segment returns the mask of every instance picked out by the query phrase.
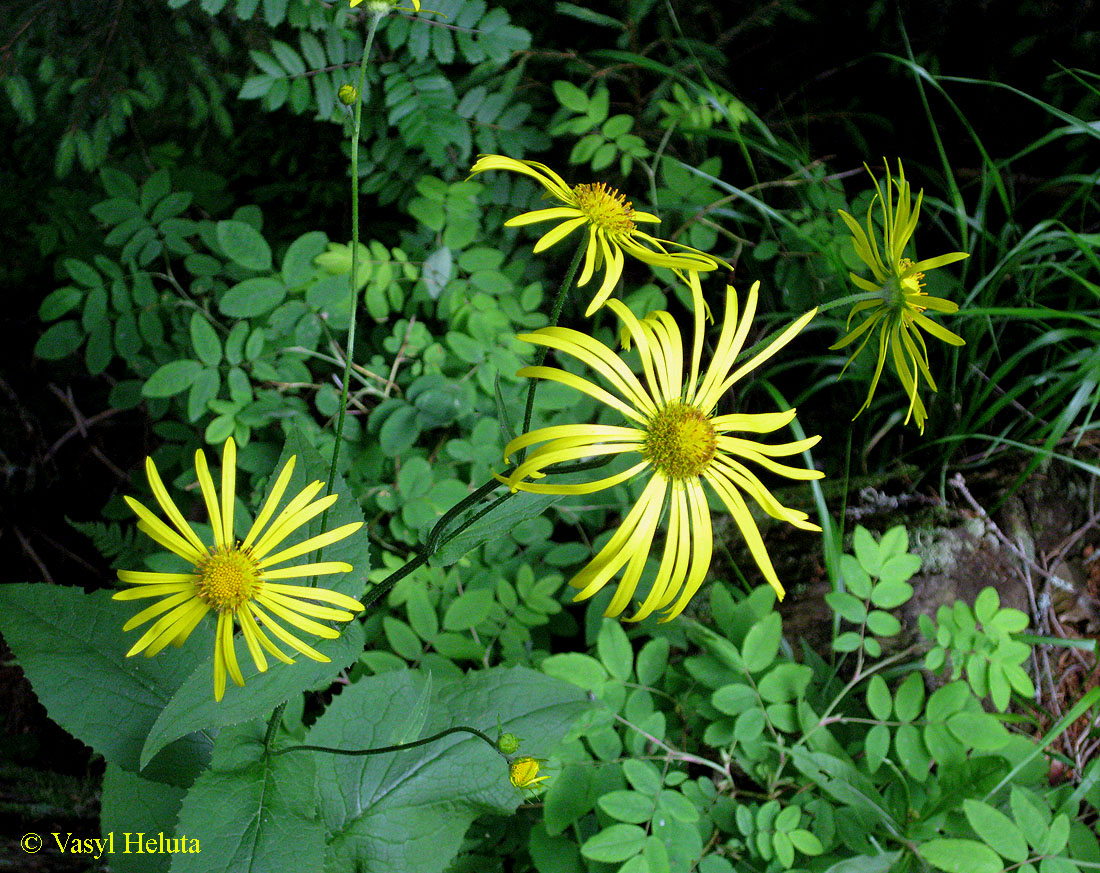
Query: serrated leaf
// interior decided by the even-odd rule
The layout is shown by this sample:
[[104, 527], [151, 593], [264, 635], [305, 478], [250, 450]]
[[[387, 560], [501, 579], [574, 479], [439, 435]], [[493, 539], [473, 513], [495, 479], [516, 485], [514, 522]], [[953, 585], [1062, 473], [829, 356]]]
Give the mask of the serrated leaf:
[[184, 799], [176, 832], [193, 840], [200, 850], [173, 855], [171, 873], [209, 873], [212, 869], [229, 873], [251, 873], [260, 865], [272, 869], [322, 873], [326, 833], [317, 815], [317, 798], [314, 787], [317, 756], [313, 753], [291, 753], [268, 757], [264, 747], [265, 721], [259, 720], [221, 730], [210, 769], [197, 780]]
[[[323, 821], [331, 835], [326, 860], [327, 870], [369, 870], [373, 873], [440, 873], [462, 845], [463, 836], [473, 820], [487, 813], [509, 816], [524, 798], [509, 782], [506, 762], [482, 741], [464, 733], [455, 733], [423, 746], [398, 753], [350, 758], [331, 755], [317, 756], [318, 784], [326, 786], [320, 798]], [[460, 724], [495, 732], [498, 716], [502, 730], [525, 738], [524, 752], [538, 757], [550, 754], [573, 721], [590, 706], [582, 690], [524, 668], [493, 668], [463, 677], [438, 679], [421, 735], [426, 737]], [[309, 733], [306, 743], [351, 749], [383, 746], [391, 724], [414, 704], [423, 680], [410, 671], [394, 671], [358, 681], [342, 690]]]
[[103, 777], [100, 819], [101, 832], [108, 840], [113, 833], [118, 841], [110, 857], [111, 873], [166, 873], [171, 857], [166, 854], [131, 851], [126, 853], [125, 834], [173, 834], [186, 789], [148, 780], [133, 774], [114, 764], [108, 764]]
[[[542, 515], [548, 508], [560, 500], [561, 496], [518, 492], [512, 494], [467, 527], [454, 534], [458, 525], [452, 524], [443, 534], [439, 543], [429, 559], [429, 565], [439, 567], [449, 567], [470, 551], [488, 540], [499, 537], [502, 531], [511, 530], [522, 521]], [[503, 495], [495, 495], [494, 500]]]
[[[140, 762], [140, 750], [152, 725], [192, 668], [193, 652], [171, 649], [152, 659], [124, 656], [129, 646], [121, 629], [129, 613], [121, 604], [111, 600], [109, 590], [87, 594], [74, 587], [11, 583], [0, 586], [0, 629], [36, 693], [54, 721], [116, 765], [135, 773], [148, 762]], [[146, 773], [150, 778], [187, 786], [209, 758], [214, 737], [201, 726], [198, 733], [180, 732], [181, 740], [159, 756]], [[195, 631], [200, 639], [211, 637]]]

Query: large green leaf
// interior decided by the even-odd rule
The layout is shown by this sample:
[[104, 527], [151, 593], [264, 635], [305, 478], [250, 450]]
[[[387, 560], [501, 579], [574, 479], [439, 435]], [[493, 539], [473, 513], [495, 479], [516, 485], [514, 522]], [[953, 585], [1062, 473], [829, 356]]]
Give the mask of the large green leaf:
[[[109, 763], [104, 775], [100, 819], [103, 838], [109, 840], [109, 862], [112, 873], [163, 873], [169, 869], [170, 855], [158, 852], [154, 853], [133, 851], [137, 844], [134, 839], [137, 834], [152, 835], [173, 833], [181, 804], [186, 793], [184, 789], [146, 780]], [[132, 835], [127, 843], [127, 834]]]
[[[439, 873], [457, 852], [472, 820], [486, 813], [509, 814], [523, 801], [522, 794], [510, 785], [506, 761], [483, 741], [465, 733], [456, 733], [420, 747], [395, 753], [354, 757], [320, 753], [295, 753], [317, 755], [318, 782], [326, 788], [321, 799], [321, 813], [330, 834], [326, 870], [369, 870], [373, 873]], [[584, 691], [561, 681], [520, 667], [490, 669], [459, 678], [437, 679], [421, 736], [429, 736], [456, 725], [472, 726], [495, 737], [498, 717], [503, 729], [524, 739], [522, 754], [539, 756], [550, 753], [577, 716], [589, 706]], [[410, 712], [414, 711], [425, 677], [409, 671], [393, 671], [363, 680], [343, 690], [310, 732], [307, 743], [357, 750], [388, 745], [403, 733]]]
[[[560, 495], [547, 495], [519, 492], [512, 495], [463, 530], [458, 531], [459, 523], [453, 523], [441, 533], [443, 541], [429, 558], [431, 566], [447, 567], [455, 563], [468, 552], [490, 539], [498, 538], [505, 532], [510, 531], [521, 522], [542, 514], [553, 504], [562, 499]], [[503, 494], [493, 494], [491, 503], [500, 498]]]
[[198, 841], [200, 852], [173, 855], [171, 873], [256, 873], [260, 871], [293, 871], [297, 873], [321, 873], [324, 848], [324, 831], [318, 817], [313, 756], [302, 752], [264, 758], [265, 722], [258, 720], [222, 730], [216, 744], [211, 767], [200, 777], [184, 799], [176, 834]]
[[[361, 654], [366, 642], [362, 625], [353, 621], [334, 625], [342, 633], [338, 639], [308, 642], [332, 661], [320, 663], [298, 655], [295, 664], [270, 663], [267, 672], [260, 673], [242, 645], [238, 644], [238, 658], [246, 684], [242, 690], [230, 683], [223, 700], [217, 703], [213, 697], [213, 646], [207, 646], [201, 663], [195, 668], [154, 724], [142, 755], [142, 761], [148, 760], [166, 744], [201, 727], [239, 723], [269, 714], [273, 707], [302, 691], [324, 685]], [[358, 598], [363, 594], [365, 577], [369, 569], [369, 542], [364, 528], [324, 549], [324, 561], [345, 561], [354, 567], [353, 573], [320, 577], [317, 585]], [[296, 456], [295, 466], [283, 503], [299, 492], [311, 481], [327, 479], [328, 465], [299, 428], [295, 427], [289, 434], [281, 458], [273, 473], [281, 469], [291, 456]], [[341, 497], [328, 512], [327, 530], [363, 520], [358, 504], [351, 498], [347, 484], [338, 476], [333, 489]], [[280, 547], [292, 545], [320, 532], [319, 516], [309, 526], [291, 535]], [[298, 563], [313, 561], [312, 556], [303, 556]]]
[[152, 725], [194, 666], [194, 645], [210, 648], [211, 634], [197, 629], [182, 651], [171, 647], [154, 658], [124, 656], [129, 645], [121, 629], [131, 610], [111, 600], [109, 590], [87, 594], [76, 588], [37, 584], [9, 584], [0, 586], [0, 630], [52, 719], [103, 755], [107, 761], [133, 773], [149, 765], [143, 774], [151, 779], [187, 786], [209, 758], [213, 737], [199, 724], [177, 732], [169, 741], [158, 746], [156, 760], [140, 759], [141, 748]]

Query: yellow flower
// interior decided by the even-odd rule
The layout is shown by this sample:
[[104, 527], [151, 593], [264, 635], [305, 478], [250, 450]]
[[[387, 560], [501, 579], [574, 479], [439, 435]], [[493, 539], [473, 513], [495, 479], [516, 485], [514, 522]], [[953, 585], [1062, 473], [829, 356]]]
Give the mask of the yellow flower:
[[[868, 208], [865, 231], [853, 217], [841, 209], [839, 213], [852, 233], [852, 241], [857, 255], [871, 270], [874, 282], [850, 273], [852, 282], [862, 290], [880, 294], [879, 298], [855, 303], [848, 317], [846, 327], [850, 331], [830, 348], [840, 349], [864, 337], [845, 365], [845, 369], [863, 351], [876, 327], [881, 325], [876, 369], [866, 398], [856, 417], [870, 405], [879, 380], [888, 352], [909, 400], [906, 424], [912, 416], [922, 434], [927, 413], [918, 393], [920, 375], [925, 378], [933, 392], [937, 390], [929, 369], [927, 348], [922, 334], [913, 328], [919, 327], [944, 342], [958, 346], [966, 343], [963, 339], [925, 316], [925, 309], [943, 313], [957, 312], [958, 304], [922, 292], [924, 275], [927, 271], [967, 258], [968, 253], [954, 252], [916, 262], [902, 256], [918, 222], [923, 191], [918, 192], [916, 206], [912, 205], [911, 190], [900, 161], [898, 179], [892, 178], [887, 164], [885, 193], [875, 178], [876, 194]], [[883, 250], [880, 255], [872, 214], [877, 202], [883, 214]], [[867, 317], [854, 329], [850, 329], [853, 318], [863, 312]], [[895, 190], [898, 198], [896, 208], [893, 201]]]
[[[570, 354], [599, 373], [615, 393], [565, 370], [541, 366], [525, 367], [518, 374], [556, 381], [572, 387], [617, 410], [636, 426], [562, 425], [539, 429], [512, 440], [505, 448], [505, 458], [525, 447], [543, 443], [506, 478], [498, 477], [513, 489], [546, 494], [585, 494], [611, 487], [648, 470], [651, 476], [640, 497], [604, 548], [571, 581], [580, 600], [592, 596], [626, 567], [605, 615], [619, 615], [632, 599], [663, 513], [668, 512], [668, 531], [662, 558], [651, 590], [631, 620], [641, 620], [657, 609], [666, 609], [665, 622], [679, 614], [702, 584], [711, 561], [712, 533], [707, 496], [701, 484], [706, 482], [731, 513], [764, 576], [782, 598], [784, 592], [742, 493], [748, 494], [771, 516], [806, 530], [820, 530], [803, 512], [782, 506], [742, 461], [752, 461], [771, 472], [797, 480], [817, 479], [824, 473], [781, 465], [771, 458], [795, 455], [818, 443], [818, 436], [779, 445], [768, 445], [732, 435], [737, 432], [768, 433], [790, 424], [796, 412], [714, 414], [721, 399], [736, 382], [777, 353], [808, 323], [817, 310], [804, 314], [764, 349], [730, 373], [746, 341], [757, 305], [759, 282], [752, 286], [740, 321], [736, 292], [728, 285], [725, 318], [712, 362], [700, 379], [705, 307], [697, 274], [690, 273], [695, 333], [688, 378], [684, 383], [684, 347], [676, 321], [668, 312], [655, 312], [640, 321], [616, 299], [607, 302], [624, 326], [624, 345], [637, 344], [645, 377], [645, 386], [612, 349], [584, 333], [560, 327], [544, 328], [519, 338]], [[622, 472], [586, 484], [536, 484], [523, 480], [543, 477], [547, 468], [560, 462], [633, 451], [642, 459]]]
[[540, 765], [544, 761], [533, 757], [526, 756], [515, 759], [509, 766], [510, 780], [513, 786], [522, 790], [537, 791], [542, 789], [537, 785], [549, 778], [545, 775], [539, 776]]
[[[276, 617], [304, 631], [329, 639], [339, 637], [339, 631], [306, 617], [347, 622], [364, 608], [357, 600], [334, 591], [273, 581], [352, 571], [352, 565], [336, 561], [275, 567], [285, 562], [337, 542], [361, 528], [362, 522], [348, 524], [273, 553], [287, 536], [335, 503], [336, 494], [310, 502], [324, 485], [316, 480], [303, 490], [271, 521], [289, 482], [296, 459], [292, 456], [280, 473], [269, 496], [243, 542], [234, 537], [235, 443], [230, 437], [223, 449], [220, 502], [203, 451], [196, 451], [195, 468], [213, 531], [214, 544], [208, 547], [199, 538], [170, 497], [151, 458], [146, 459], [146, 473], [155, 498], [173, 526], [169, 526], [138, 501], [128, 496], [124, 499], [139, 518], [138, 529], [194, 566], [192, 574], [119, 570], [120, 581], [137, 586], [115, 593], [114, 600], [130, 600], [158, 597], [164, 598], [131, 618], [123, 627], [124, 632], [161, 615], [127, 653], [129, 657], [142, 652], [150, 658], [170, 643], [180, 646], [209, 611], [217, 612], [214, 658], [214, 696], [219, 701], [224, 694], [227, 672], [238, 686], [245, 684], [237, 660], [233, 638], [235, 622], [239, 624], [252, 659], [260, 671], [268, 669], [263, 649], [285, 663], [294, 663], [268, 638], [257, 619], [280, 641], [308, 657], [321, 662], [330, 660], [275, 622]], [[337, 609], [308, 601], [324, 601], [341, 608]]]
[[[589, 238], [578, 287], [583, 287], [598, 269], [605, 269], [604, 280], [585, 313], [589, 317], [606, 301], [623, 273], [624, 253], [653, 266], [668, 267], [683, 278], [683, 271], [710, 271], [728, 263], [683, 244], [656, 238], [638, 229], [638, 223], [658, 223], [660, 219], [649, 213], [637, 211], [617, 190], [602, 183], [568, 186], [561, 177], [547, 166], [533, 161], [521, 161], [498, 155], [481, 155], [470, 171], [472, 175], [491, 170], [506, 170], [527, 175], [541, 184], [549, 194], [564, 205], [522, 214], [506, 221], [505, 226], [518, 226], [560, 219], [559, 224], [540, 238], [533, 248], [535, 253], [546, 250], [582, 226], [588, 226]], [[684, 251], [670, 253], [665, 246], [674, 246]]]

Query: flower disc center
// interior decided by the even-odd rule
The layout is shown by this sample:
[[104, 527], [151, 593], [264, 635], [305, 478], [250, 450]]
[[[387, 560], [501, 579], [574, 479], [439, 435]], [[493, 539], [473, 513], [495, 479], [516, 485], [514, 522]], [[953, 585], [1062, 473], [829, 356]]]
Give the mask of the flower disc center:
[[214, 552], [198, 566], [200, 577], [198, 584], [199, 596], [218, 612], [233, 611], [252, 598], [256, 585], [261, 581], [259, 572], [252, 558], [234, 548], [225, 550], [221, 549]]
[[631, 202], [626, 201], [625, 196], [603, 183], [597, 184], [579, 184], [574, 187], [573, 191], [577, 208], [593, 223], [607, 232], [619, 234], [635, 231], [634, 212]]
[[715, 454], [716, 444], [715, 430], [708, 417], [695, 407], [677, 401], [666, 405], [649, 420], [642, 455], [653, 464], [656, 469], [668, 479], [685, 479], [697, 476], [704, 470]]

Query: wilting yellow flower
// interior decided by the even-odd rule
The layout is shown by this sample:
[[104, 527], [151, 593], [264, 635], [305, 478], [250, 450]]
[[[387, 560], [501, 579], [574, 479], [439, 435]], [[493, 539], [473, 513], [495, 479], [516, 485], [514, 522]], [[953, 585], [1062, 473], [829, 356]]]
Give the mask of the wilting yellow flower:
[[513, 786], [522, 790], [536, 791], [541, 790], [537, 785], [549, 778], [545, 775], [539, 776], [540, 766], [543, 761], [533, 757], [525, 756], [516, 759], [510, 764], [509, 769], [510, 780]]
[[[396, 0], [365, 0], [370, 10], [374, 12], [386, 13], [393, 8], [398, 8]], [[412, 3], [413, 11], [419, 12], [421, 7], [420, 0], [408, 0]], [[364, 2], [364, 0], [350, 0], [350, 7], [353, 8]]]
[[[268, 669], [263, 649], [285, 663], [294, 663], [269, 638], [256, 620], [287, 646], [317, 661], [330, 660], [275, 622], [276, 617], [308, 633], [331, 639], [340, 636], [337, 630], [306, 617], [347, 622], [364, 608], [357, 600], [335, 591], [273, 581], [352, 571], [351, 564], [335, 561], [275, 567], [285, 562], [335, 543], [360, 529], [362, 522], [350, 523], [272, 554], [276, 546], [338, 499], [335, 494], [310, 502], [324, 485], [318, 480], [307, 486], [271, 521], [290, 479], [296, 459], [292, 456], [280, 473], [271, 492], [243, 541], [235, 539], [233, 522], [236, 467], [235, 443], [230, 437], [223, 449], [220, 503], [203, 451], [196, 451], [195, 468], [213, 531], [214, 545], [204, 544], [172, 501], [151, 458], [146, 459], [146, 473], [155, 498], [173, 526], [167, 524], [141, 503], [128, 496], [124, 498], [139, 518], [138, 529], [194, 566], [192, 574], [119, 570], [120, 581], [137, 586], [114, 594], [114, 600], [129, 600], [164, 597], [133, 617], [122, 627], [125, 632], [161, 615], [127, 653], [128, 657], [142, 652], [150, 658], [170, 643], [181, 645], [210, 609], [217, 613], [214, 659], [215, 699], [223, 698], [227, 673], [239, 687], [244, 685], [233, 642], [235, 620], [239, 624], [252, 659], [260, 671]], [[308, 602], [326, 601], [339, 609]]]
[[[916, 206], [912, 205], [910, 187], [899, 159], [897, 179], [892, 178], [887, 164], [885, 193], [875, 178], [876, 194], [868, 208], [865, 231], [853, 217], [841, 209], [839, 213], [852, 233], [852, 241], [857, 255], [872, 271], [874, 282], [850, 273], [852, 282], [862, 290], [880, 294], [879, 298], [856, 303], [849, 314], [845, 329], [850, 329], [853, 317], [864, 312], [866, 318], [830, 348], [840, 349], [864, 337], [845, 365], [845, 369], [863, 351], [876, 327], [880, 325], [876, 369], [866, 398], [856, 417], [871, 403], [889, 350], [892, 362], [910, 402], [906, 422], [912, 417], [923, 434], [927, 413], [918, 393], [919, 377], [923, 376], [933, 391], [938, 390], [929, 369], [927, 348], [922, 334], [913, 328], [919, 327], [942, 341], [957, 346], [965, 344], [963, 339], [925, 316], [924, 309], [951, 314], [959, 309], [955, 302], [928, 296], [922, 289], [925, 272], [966, 258], [968, 253], [954, 252], [916, 262], [902, 256], [918, 222], [923, 191], [918, 192]], [[881, 208], [883, 219], [883, 252], [879, 251], [873, 217], [876, 204]], [[896, 206], [893, 201], [895, 190], [898, 198]]]
[[[562, 220], [559, 224], [540, 238], [534, 247], [535, 254], [546, 250], [582, 226], [588, 226], [589, 238], [578, 286], [584, 286], [598, 269], [605, 269], [604, 279], [585, 315], [590, 316], [606, 301], [622, 275], [625, 260], [624, 253], [653, 266], [666, 267], [675, 271], [683, 278], [683, 271], [710, 271], [728, 263], [685, 245], [657, 238], [638, 229], [637, 223], [657, 223], [661, 220], [652, 214], [635, 210], [622, 194], [602, 183], [568, 186], [560, 176], [548, 167], [535, 161], [521, 161], [498, 155], [481, 155], [471, 170], [471, 175], [491, 170], [506, 170], [527, 175], [541, 184], [549, 194], [564, 205], [521, 214], [505, 222], [505, 226], [521, 226], [545, 221]], [[673, 246], [683, 251], [671, 252], [665, 246]]]
[[[505, 448], [506, 458], [521, 449], [542, 442], [503, 482], [513, 489], [546, 494], [585, 494], [608, 488], [649, 470], [651, 478], [620, 527], [594, 559], [571, 580], [578, 600], [592, 596], [626, 567], [605, 615], [618, 615], [630, 603], [652, 545], [658, 523], [668, 507], [668, 535], [652, 589], [631, 620], [641, 620], [657, 609], [667, 609], [663, 622], [678, 616], [701, 585], [711, 562], [712, 532], [707, 496], [701, 484], [706, 482], [730, 511], [765, 578], [782, 598], [784, 592], [742, 493], [748, 494], [771, 516], [806, 530], [820, 530], [803, 512], [782, 506], [743, 462], [748, 460], [778, 475], [802, 481], [822, 477], [824, 473], [781, 465], [771, 458], [795, 455], [818, 443], [820, 436], [778, 445], [766, 445], [731, 434], [771, 432], [790, 424], [796, 412], [714, 414], [721, 399], [736, 382], [777, 353], [809, 322], [817, 310], [804, 314], [766, 347], [731, 373], [746, 341], [757, 305], [759, 282], [752, 286], [740, 321], [736, 292], [728, 285], [725, 318], [712, 362], [700, 379], [705, 307], [697, 274], [690, 273], [695, 333], [688, 379], [684, 384], [684, 348], [676, 321], [668, 312], [655, 312], [640, 321], [617, 299], [607, 302], [624, 326], [624, 345], [637, 344], [645, 377], [645, 386], [612, 349], [584, 333], [561, 327], [547, 327], [518, 338], [570, 354], [599, 373], [615, 393], [565, 370], [541, 366], [522, 368], [518, 375], [547, 379], [571, 386], [620, 412], [636, 426], [584, 424], [544, 427], [513, 439]], [[560, 462], [630, 452], [639, 453], [641, 460], [622, 472], [586, 484], [536, 484], [523, 480], [544, 477], [547, 468]]]

